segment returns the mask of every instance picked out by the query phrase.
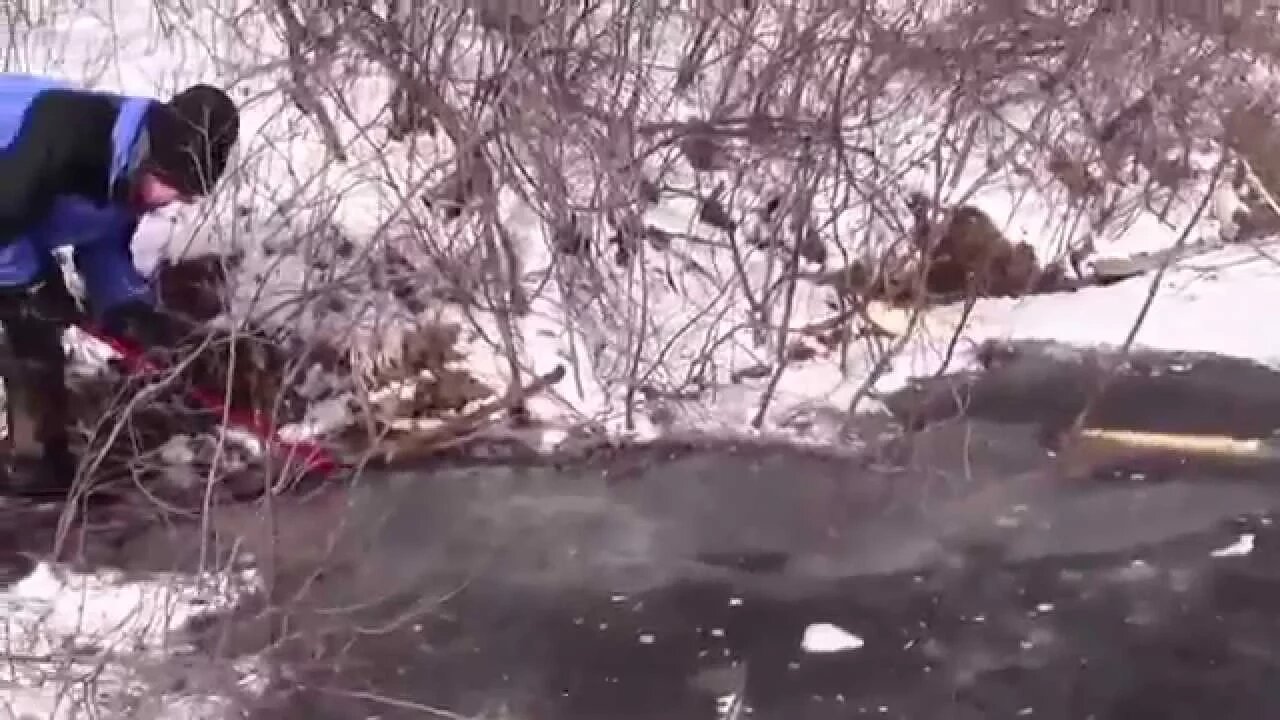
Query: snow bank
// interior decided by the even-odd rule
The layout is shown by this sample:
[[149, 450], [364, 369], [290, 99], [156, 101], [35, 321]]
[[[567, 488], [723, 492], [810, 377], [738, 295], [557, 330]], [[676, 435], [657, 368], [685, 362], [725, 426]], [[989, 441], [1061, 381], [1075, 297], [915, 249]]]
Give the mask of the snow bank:
[[[510, 382], [507, 359], [500, 348], [503, 318], [434, 301], [415, 311], [371, 281], [366, 256], [407, 211], [436, 241], [461, 245], [476, 241], [464, 224], [445, 225], [412, 209], [415, 187], [439, 173], [438, 160], [452, 152], [447, 140], [388, 143], [378, 121], [390, 89], [385, 79], [356, 67], [341, 102], [329, 103], [349, 159], [337, 164], [317, 127], [281, 94], [282, 34], [253, 3], [226, 3], [158, 16], [150, 3], [101, 3], [51, 19], [42, 35], [52, 48], [30, 65], [84, 77], [98, 84], [161, 96], [189, 82], [218, 78], [244, 103], [244, 129], [237, 171], [211, 204], [178, 216], [148, 221], [137, 256], [144, 267], [163, 254], [235, 249], [246, 256], [237, 283], [237, 312], [350, 344], [367, 371], [397, 364], [399, 340], [425, 319], [455, 321], [466, 328], [462, 341], [471, 370], [496, 389]], [[756, 418], [769, 378], [737, 380], [744, 374], [773, 367], [780, 350], [772, 331], [762, 341], [747, 331], [752, 312], [736, 284], [741, 281], [713, 229], [698, 221], [696, 199], [666, 196], [646, 213], [646, 221], [676, 235], [669, 251], [642, 250], [642, 263], [631, 268], [588, 266], [554, 253], [540, 214], [508, 188], [499, 195], [498, 212], [519, 250], [531, 311], [513, 327], [525, 372], [542, 373], [561, 363], [571, 367], [568, 379], [530, 405], [536, 417], [555, 427], [585, 425], [601, 431], [643, 436], [695, 427], [742, 431]], [[1136, 202], [1142, 182], [1119, 190], [1133, 196], [1120, 220], [1096, 229], [1087, 214], [1072, 209], [1042, 170], [991, 172], [1009, 148], [993, 148], [953, 170], [942, 200], [967, 202], [986, 212], [1009, 239], [1030, 243], [1044, 260], [1058, 257], [1087, 237], [1105, 254], [1120, 255], [1172, 246], [1190, 218], [1194, 203], [1176, 202], [1165, 218]], [[772, 392], [762, 431], [782, 431], [800, 411], [836, 418], [863, 384], [884, 348], [856, 345], [842, 358], [826, 352], [788, 368]], [[880, 160], [910, 168], [889, 192], [931, 188], [940, 169], [929, 161], [938, 145], [945, 102], [908, 78], [893, 81], [875, 109], [895, 119], [892, 131], [867, 136]], [[880, 386], [912, 372], [928, 370], [951, 343], [955, 308], [933, 310]], [[1055, 306], [1059, 300], [1038, 298], [1022, 302], [981, 302], [969, 340], [997, 332], [994, 322], [1059, 316], [1059, 310], [1012, 310]], [[800, 282], [790, 312], [791, 326], [818, 323], [833, 316], [831, 291]], [[892, 241], [896, 233], [881, 220], [848, 212], [835, 219], [842, 243], [866, 233], [873, 247]], [[751, 249], [741, 267], [752, 286], [759, 289], [781, 272], [776, 255]], [[677, 165], [665, 180], [691, 190], [728, 179], [728, 173], [694, 173]], [[1027, 131], [1038, 122], [1035, 93], [1028, 102], [1010, 107], [1000, 121]], [[690, 99], [652, 110], [655, 120], [700, 116], [703, 109]], [[787, 183], [788, 167], [761, 168], [772, 180], [756, 180], [748, 194]], [[679, 59], [683, 40], [675, 35], [652, 50], [654, 61]], [[447, 279], [422, 256], [410, 258], [427, 286]], [[1205, 192], [1212, 153], [1196, 161], [1200, 177], [1185, 194]], [[1132, 291], [1126, 283], [1123, 296], [1094, 301], [1095, 291], [1077, 294], [1070, 302], [1127, 303]], [[1195, 237], [1217, 235], [1220, 223], [1212, 215], [1202, 220]], [[1072, 339], [1088, 334], [1076, 324], [1061, 334]], [[344, 242], [355, 247], [344, 260], [333, 253]], [[657, 94], [675, 79], [657, 74]], [[902, 12], [901, 3], [885, 2], [881, 12]], [[840, 243], [827, 239], [829, 254], [839, 258]], [[309, 424], [334, 426], [333, 418], [314, 418]], [[341, 298], [338, 311], [324, 299]]]
[[102, 571], [92, 574], [74, 573], [41, 561], [30, 575], [0, 592], [0, 605], [7, 619], [0, 631], [5, 653], [0, 682], [5, 689], [4, 705], [14, 717], [38, 717], [52, 720], [91, 717], [222, 719], [240, 712], [233, 699], [260, 684], [262, 670], [253, 658], [233, 659], [229, 665], [217, 663], [182, 644], [181, 633], [193, 619], [227, 610], [257, 583], [251, 570], [202, 575], [162, 574], [142, 580], [129, 580], [117, 573]]
[[[1153, 302], [1134, 337], [1135, 345], [1151, 349], [1212, 352], [1255, 359], [1268, 364], [1280, 364], [1280, 336], [1257, 329], [1258, 318], [1249, 308], [1270, 306], [1272, 298], [1280, 298], [1280, 264], [1266, 245], [1256, 247], [1231, 247], [1173, 264], [1156, 287], [1154, 275], [1141, 276], [1109, 286], [1084, 289], [1072, 294], [1038, 296], [1019, 300], [988, 300], [979, 303], [962, 335], [968, 343], [978, 344], [987, 339], [1042, 339], [1087, 346], [1102, 345], [1119, 346], [1130, 336], [1150, 295], [1155, 291]], [[909, 376], [935, 373], [941, 366], [940, 342], [915, 342], [895, 371], [885, 377], [879, 388], [887, 391], [901, 386]], [[958, 324], [958, 312], [935, 314], [928, 324], [931, 335], [949, 338]]]

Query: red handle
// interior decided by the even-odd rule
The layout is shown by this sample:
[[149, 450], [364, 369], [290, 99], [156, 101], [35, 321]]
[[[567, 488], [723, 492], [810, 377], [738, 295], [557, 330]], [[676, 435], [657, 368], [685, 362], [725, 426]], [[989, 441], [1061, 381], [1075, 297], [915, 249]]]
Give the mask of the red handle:
[[[286, 441], [278, 438], [278, 427], [259, 414], [241, 411], [227, 407], [220, 396], [196, 386], [191, 393], [205, 408], [222, 416], [228, 424], [248, 431], [268, 448], [274, 446], [284, 450], [286, 454], [301, 456], [305, 472], [328, 472], [336, 468], [338, 464], [331, 453], [319, 444], [307, 441]], [[83, 322], [79, 327], [88, 334], [111, 347], [120, 357], [130, 373], [136, 374], [160, 372], [162, 368], [148, 358], [142, 349]]]

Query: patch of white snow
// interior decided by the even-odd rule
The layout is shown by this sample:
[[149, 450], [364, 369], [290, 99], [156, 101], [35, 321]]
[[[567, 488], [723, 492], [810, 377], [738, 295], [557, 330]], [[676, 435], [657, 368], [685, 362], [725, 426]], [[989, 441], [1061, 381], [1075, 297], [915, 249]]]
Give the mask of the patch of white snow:
[[810, 624], [804, 631], [801, 643], [802, 648], [805, 652], [815, 654], [828, 654], [860, 649], [864, 646], [864, 639], [836, 625], [824, 622]]

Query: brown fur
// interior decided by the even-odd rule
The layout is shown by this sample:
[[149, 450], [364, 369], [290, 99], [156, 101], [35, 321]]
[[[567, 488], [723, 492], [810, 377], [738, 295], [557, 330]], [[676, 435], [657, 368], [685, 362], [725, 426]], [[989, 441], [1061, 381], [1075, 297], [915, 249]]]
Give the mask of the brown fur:
[[909, 197], [908, 206], [915, 220], [911, 240], [914, 252], [912, 257], [888, 262], [876, 269], [859, 262], [833, 272], [823, 273], [813, 278], [820, 284], [831, 285], [841, 296], [883, 301], [906, 306], [944, 302], [976, 297], [1018, 297], [1029, 294], [1067, 290], [1072, 288], [1060, 264], [1041, 265], [1033, 248], [1027, 243], [1009, 241], [982, 210], [965, 205], [935, 213], [927, 197], [918, 193]]
[[918, 257], [916, 267], [896, 271], [899, 277], [906, 272], [908, 281], [894, 284], [905, 289], [890, 299], [899, 302], [914, 302], [919, 271], [925, 273], [923, 288], [929, 300], [963, 297], [1017, 297], [1043, 289], [1041, 279], [1045, 272], [1031, 246], [1024, 242], [1014, 243], [1008, 240], [982, 210], [966, 205], [934, 212], [930, 200], [918, 192], [907, 201], [915, 221], [912, 238]]
[[269, 339], [251, 331], [237, 334], [234, 338], [215, 336], [191, 363], [187, 376], [193, 385], [229, 399], [232, 407], [260, 413], [279, 422], [292, 422], [300, 420], [305, 408], [304, 402], [286, 387], [286, 381], [292, 369], [290, 359]]
[[[281, 397], [290, 367], [290, 356], [256, 328], [248, 327], [234, 336], [216, 335], [210, 340], [200, 337], [191, 339], [193, 346], [203, 348], [189, 366], [186, 377], [192, 385], [229, 398], [232, 407], [249, 409], [291, 421], [300, 419], [302, 401], [290, 392]], [[156, 289], [162, 307], [167, 311], [197, 323], [208, 323], [229, 309], [229, 270], [237, 266], [240, 259], [208, 253], [160, 263], [155, 274]]]
[[155, 286], [162, 308], [198, 322], [209, 322], [224, 312], [228, 306], [228, 291], [229, 285], [227, 270], [236, 266], [237, 260], [212, 253], [208, 253], [173, 261], [165, 259], [158, 264], [155, 274]]
[[941, 211], [942, 228], [938, 228], [930, 211], [930, 203], [922, 194], [912, 195], [910, 205], [916, 221], [913, 231], [914, 244], [922, 255], [926, 276], [924, 286], [929, 295], [1000, 296], [1019, 296], [1032, 287], [1039, 265], [1033, 249], [1025, 243], [1012, 244], [1000, 231], [985, 213], [974, 207], [965, 205]]

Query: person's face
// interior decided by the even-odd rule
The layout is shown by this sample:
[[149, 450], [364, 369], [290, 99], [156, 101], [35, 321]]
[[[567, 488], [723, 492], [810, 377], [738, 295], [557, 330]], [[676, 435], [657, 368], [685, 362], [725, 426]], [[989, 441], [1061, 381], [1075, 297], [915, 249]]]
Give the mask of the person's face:
[[137, 207], [143, 214], [164, 208], [176, 202], [187, 204], [193, 203], [193, 198], [168, 183], [160, 176], [152, 172], [142, 172], [139, 178], [134, 200]]

